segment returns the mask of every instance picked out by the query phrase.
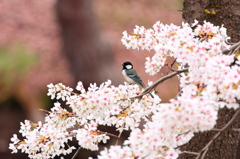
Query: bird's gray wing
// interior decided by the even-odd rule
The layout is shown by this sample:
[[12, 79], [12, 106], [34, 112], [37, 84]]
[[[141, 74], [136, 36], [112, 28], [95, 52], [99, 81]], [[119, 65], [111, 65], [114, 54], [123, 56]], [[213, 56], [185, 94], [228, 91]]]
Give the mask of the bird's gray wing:
[[[146, 87], [142, 81], [141, 77], [138, 75], [136, 71], [132, 69], [133, 70], [126, 70], [126, 73], [128, 77], [129, 77], [134, 81], [140, 85], [145, 89]], [[149, 95], [153, 98], [155, 97], [149, 92]]]
[[142, 81], [141, 77], [137, 74], [135, 70], [126, 70], [126, 74], [133, 80], [144, 88], [146, 88], [143, 82]]

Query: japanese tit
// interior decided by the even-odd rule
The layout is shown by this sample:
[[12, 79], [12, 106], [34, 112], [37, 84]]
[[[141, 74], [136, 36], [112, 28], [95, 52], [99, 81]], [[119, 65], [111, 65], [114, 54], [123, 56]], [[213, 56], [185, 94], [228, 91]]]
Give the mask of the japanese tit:
[[[142, 87], [144, 90], [146, 87], [142, 81], [141, 77], [138, 75], [135, 69], [133, 69], [133, 64], [132, 66], [131, 62], [127, 62], [129, 61], [125, 62], [121, 65], [123, 66], [122, 73], [127, 82], [131, 84], [137, 84], [142, 91]], [[149, 94], [153, 99], [154, 97], [150, 92]]]

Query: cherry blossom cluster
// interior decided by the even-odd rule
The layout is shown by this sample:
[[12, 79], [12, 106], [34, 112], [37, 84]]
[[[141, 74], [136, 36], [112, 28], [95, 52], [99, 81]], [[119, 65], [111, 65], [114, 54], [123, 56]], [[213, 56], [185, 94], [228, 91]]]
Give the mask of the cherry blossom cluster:
[[[186, 143], [194, 136], [193, 133], [196, 132], [209, 130], [213, 128], [216, 123], [217, 117], [216, 104], [215, 102], [211, 103], [201, 97], [194, 98], [194, 100], [183, 95], [176, 100], [176, 99], [171, 100], [171, 103], [165, 103], [159, 104], [159, 107], [154, 111], [151, 120], [153, 121], [147, 121], [142, 130], [137, 128], [132, 131], [128, 140], [125, 141], [125, 143], [128, 148], [124, 147], [122, 148], [118, 146], [113, 146], [108, 150], [104, 150], [98, 158], [123, 158], [140, 157], [146, 156], [149, 158], [177, 158], [180, 151], [176, 148]], [[193, 92], [196, 86], [190, 84], [190, 87], [183, 88]], [[117, 152], [117, 155], [111, 152]]]
[[142, 26], [143, 27], [136, 26], [132, 34], [129, 35], [125, 30], [123, 33], [122, 42], [127, 48], [138, 49], [154, 50], [156, 52], [152, 58], [148, 57], [146, 64], [146, 72], [152, 75], [156, 74], [161, 68], [164, 64], [168, 56], [176, 57], [178, 63], [187, 64], [185, 63], [196, 65], [200, 64], [205, 58], [202, 56], [212, 56], [220, 54], [222, 49], [229, 47], [224, 41], [228, 38], [226, 34], [226, 28], [223, 27], [213, 26], [213, 24], [206, 22], [201, 26], [197, 21], [191, 26], [187, 23], [182, 23], [182, 27], [171, 24], [172, 25], [165, 25], [159, 22], [153, 25], [153, 29], [146, 29]]
[[[158, 112], [152, 116], [152, 122], [147, 122], [143, 131], [138, 130], [135, 135], [131, 134], [128, 143], [138, 151], [147, 155], [156, 157], [154, 150], [158, 147], [165, 146], [174, 148], [185, 143], [190, 140], [193, 135], [192, 132], [204, 131], [212, 129], [216, 123], [219, 108], [225, 107], [237, 109], [239, 106], [238, 100], [240, 100], [240, 66], [240, 58], [237, 51], [230, 55], [223, 55], [222, 50], [231, 47], [225, 42], [229, 38], [226, 33], [226, 28], [215, 26], [213, 24], [206, 22], [201, 26], [197, 21], [191, 26], [184, 22], [181, 27], [173, 25], [164, 25], [158, 21], [153, 27], [153, 29], [147, 29], [137, 26], [133, 33], [129, 35], [124, 31], [122, 41], [127, 48], [152, 50], [156, 51], [152, 58], [146, 58], [146, 72], [152, 75], [158, 73], [165, 63], [166, 59], [170, 56], [175, 58], [178, 65], [178, 69], [188, 67], [189, 72], [179, 75], [181, 91], [175, 99], [170, 100], [170, 103], [163, 104], [159, 104]], [[142, 142], [149, 140], [147, 145]]]
[[67, 87], [60, 83], [55, 85], [51, 84], [48, 85], [48, 94], [53, 99], [61, 100], [66, 102], [70, 109], [70, 110], [62, 108], [60, 102], [56, 102], [50, 111], [42, 110], [48, 113], [45, 118], [45, 122], [43, 125], [40, 121], [38, 124], [26, 120], [25, 123], [21, 123], [20, 132], [25, 139], [21, 141], [17, 138], [16, 133], [11, 140], [12, 142], [9, 147], [15, 154], [19, 149], [23, 152], [28, 153], [30, 158], [52, 158], [57, 155], [70, 153], [75, 148], [68, 145], [68, 140], [72, 140], [74, 136], [81, 147], [92, 150], [98, 150], [98, 143], [101, 142], [106, 143], [112, 134], [98, 130], [99, 125], [115, 126], [119, 132], [130, 129], [134, 129], [139, 126], [141, 119], [152, 113], [153, 108], [156, 109], [161, 100], [157, 95], [154, 99], [148, 95], [144, 96], [141, 100], [132, 100], [131, 97], [138, 95], [140, 90], [137, 85], [130, 85], [126, 83], [117, 87], [113, 86], [109, 80], [98, 87], [94, 84], [91, 84], [87, 91], [84, 88], [82, 82], [79, 82], [76, 88], [80, 93], [74, 93], [72, 88]]
[[[179, 77], [181, 90], [179, 94], [176, 98], [170, 100], [170, 103], [164, 103], [160, 104], [157, 110], [153, 112], [152, 121], [146, 122], [143, 130], [138, 129], [134, 129], [130, 135], [129, 139], [125, 142], [132, 150], [132, 154], [128, 157], [135, 156], [154, 158], [158, 157], [169, 158], [177, 158], [179, 151], [175, 148], [189, 141], [192, 137], [194, 132], [211, 130], [216, 123], [219, 108], [225, 107], [230, 108], [239, 109], [240, 89], [239, 85], [240, 81], [239, 55], [237, 51], [229, 55], [223, 55], [222, 50], [230, 47], [225, 41], [230, 38], [226, 34], [226, 30], [223, 26], [219, 27], [207, 22], [201, 25], [196, 21], [191, 27], [189, 24], [183, 23], [181, 27], [173, 25], [164, 25], [158, 22], [153, 26], [153, 29], [147, 29], [137, 26], [133, 33], [128, 35], [126, 31], [123, 34], [122, 42], [127, 48], [152, 50], [156, 51], [152, 58], [148, 57], [146, 64], [146, 72], [152, 75], [157, 74], [165, 64], [166, 59], [170, 56], [175, 58], [179, 69], [186, 67], [188, 68], [188, 72], [180, 74]], [[128, 152], [121, 150], [126, 148], [115, 147], [110, 147], [109, 151], [105, 150], [100, 156], [104, 158], [111, 154], [112, 150], [119, 152]], [[121, 154], [126, 155], [126, 153]]]
[[[226, 35], [226, 30], [223, 26], [219, 27], [207, 22], [201, 25], [196, 21], [192, 25], [182, 22], [182, 26], [170, 25], [165, 25], [159, 22], [155, 23], [152, 30], [137, 26], [133, 33], [129, 35], [127, 32], [123, 32], [122, 42], [127, 48], [153, 50], [155, 53], [152, 58], [148, 57], [146, 63], [146, 72], [152, 75], [157, 74], [165, 64], [167, 57], [175, 57], [178, 70], [185, 69], [189, 71], [178, 74], [180, 90], [177, 96], [169, 101], [169, 103], [161, 103], [161, 100], [155, 93], [153, 98], [147, 94], [140, 99], [135, 97], [141, 93], [137, 85], [130, 85], [126, 83], [117, 87], [112, 85], [110, 79], [99, 86], [93, 84], [86, 90], [83, 86], [82, 82], [78, 82], [76, 88], [79, 93], [75, 93], [72, 89], [60, 83], [55, 85], [51, 84], [48, 85], [48, 94], [53, 99], [64, 101], [69, 107], [69, 109], [62, 108], [59, 101], [55, 103], [53, 108], [47, 112], [44, 125], [40, 122], [37, 124], [27, 121], [21, 124], [20, 132], [25, 139], [20, 141], [15, 134], [11, 140], [12, 142], [9, 147], [15, 154], [19, 149], [23, 152], [28, 153], [30, 158], [52, 158], [57, 155], [70, 153], [75, 148], [67, 144], [69, 140], [76, 139], [80, 147], [94, 151], [98, 149], [98, 142], [106, 142], [115, 135], [97, 129], [99, 125], [108, 126], [114, 126], [119, 133], [125, 130], [131, 130], [129, 138], [125, 141], [123, 146], [116, 145], [102, 151], [98, 157], [103, 159], [134, 158], [177, 158], [181, 152], [178, 147], [188, 142], [194, 135], [194, 133], [211, 130], [215, 126], [218, 114], [218, 110], [224, 107], [238, 109], [239, 107], [240, 93], [240, 57], [237, 51], [234, 51], [230, 54], [223, 54], [223, 49], [227, 49], [231, 47], [225, 41], [230, 38]], [[141, 126], [142, 120], [145, 123]]]
[[212, 25], [214, 24], [205, 21], [203, 25], [198, 24], [198, 20], [191, 25], [182, 22], [182, 26], [168, 25], [164, 25], [158, 21], [155, 25], [154, 23], [153, 29], [146, 29], [143, 27], [136, 26], [136, 28], [132, 34], [128, 35], [126, 31], [123, 34], [122, 43], [128, 48], [138, 49], [138, 48], [156, 51], [152, 58], [148, 57], [146, 63], [146, 72], [152, 75], [157, 74], [164, 65], [167, 57], [171, 56], [175, 58], [179, 69], [187, 66], [189, 71], [189, 72], [180, 76], [180, 86], [183, 88], [192, 85], [198, 86], [194, 91], [189, 91], [182, 90], [182, 94], [191, 97], [194, 101], [197, 96], [202, 96], [204, 100], [208, 100], [214, 102], [220, 108], [224, 106], [236, 109], [240, 106], [236, 101], [240, 99], [239, 94], [240, 89], [239, 85], [240, 81], [240, 72], [239, 63], [240, 58], [237, 51], [230, 55], [226, 55], [222, 53], [222, 50], [231, 47], [225, 42], [229, 38], [226, 33], [226, 28]]
[[68, 142], [68, 140], [72, 140], [72, 138], [66, 130], [58, 129], [54, 128], [47, 124], [43, 124], [39, 121], [38, 124], [30, 122], [29, 120], [25, 120], [25, 124], [21, 122], [21, 127], [19, 132], [20, 132], [25, 139], [23, 141], [19, 140], [16, 134], [14, 134], [13, 138], [11, 138], [12, 143], [9, 146], [10, 149], [12, 149], [12, 153], [16, 153], [19, 150], [28, 154], [29, 158], [37, 158], [41, 159], [48, 158], [53, 158], [57, 155], [63, 154], [65, 155], [71, 153], [73, 149], [76, 149], [72, 146], [66, 145], [64, 144]]

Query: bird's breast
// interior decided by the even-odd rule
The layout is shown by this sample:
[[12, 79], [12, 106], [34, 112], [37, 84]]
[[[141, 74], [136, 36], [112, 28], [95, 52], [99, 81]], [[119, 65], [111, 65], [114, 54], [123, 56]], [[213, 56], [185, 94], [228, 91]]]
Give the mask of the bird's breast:
[[125, 70], [122, 70], [122, 73], [125, 79], [128, 83], [135, 84], [136, 82], [129, 77], [127, 76], [129, 75], [127, 75]]

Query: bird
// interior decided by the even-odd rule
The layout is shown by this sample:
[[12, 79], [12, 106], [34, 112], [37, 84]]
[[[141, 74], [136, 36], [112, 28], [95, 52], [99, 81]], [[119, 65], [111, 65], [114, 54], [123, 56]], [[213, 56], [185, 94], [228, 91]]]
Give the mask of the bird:
[[[133, 67], [132, 63], [128, 61], [127, 61], [122, 64], [123, 68], [122, 69], [122, 73], [126, 81], [131, 84], [137, 84], [139, 86], [140, 90], [145, 89], [146, 87], [143, 82], [141, 78]], [[153, 99], [154, 97], [150, 92], [149, 94]]]

